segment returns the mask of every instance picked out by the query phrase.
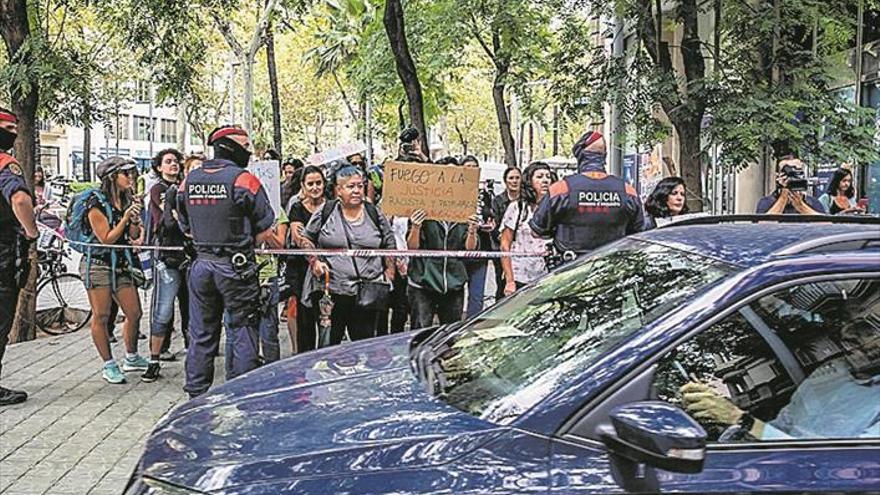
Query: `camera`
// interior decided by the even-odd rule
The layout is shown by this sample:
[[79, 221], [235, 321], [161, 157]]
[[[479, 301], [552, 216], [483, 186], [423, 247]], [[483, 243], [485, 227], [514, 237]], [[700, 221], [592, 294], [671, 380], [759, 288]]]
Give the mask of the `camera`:
[[808, 187], [808, 181], [805, 176], [803, 169], [790, 165], [785, 165], [780, 172], [787, 178], [787, 184], [786, 188], [793, 192], [805, 192]]
[[401, 148], [403, 152], [404, 153], [409, 154], [413, 153], [414, 147], [413, 143], [411, 142], [405, 142], [401, 144]]
[[408, 127], [401, 132], [399, 136], [399, 141], [402, 143], [412, 143], [421, 136], [417, 128], [412, 127]]

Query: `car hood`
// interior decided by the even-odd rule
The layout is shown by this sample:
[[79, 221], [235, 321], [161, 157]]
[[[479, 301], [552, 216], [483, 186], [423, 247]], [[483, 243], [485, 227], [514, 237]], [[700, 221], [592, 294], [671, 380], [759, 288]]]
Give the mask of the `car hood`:
[[413, 469], [450, 461], [476, 448], [501, 431], [495, 426], [458, 410], [429, 395], [410, 369], [409, 348], [413, 333], [359, 342], [301, 355], [262, 368], [216, 388], [209, 393], [180, 407], [159, 424], [147, 442], [139, 468], [140, 474], [182, 486], [208, 491], [226, 489], [242, 484], [267, 483], [296, 478], [346, 475], [388, 469]]

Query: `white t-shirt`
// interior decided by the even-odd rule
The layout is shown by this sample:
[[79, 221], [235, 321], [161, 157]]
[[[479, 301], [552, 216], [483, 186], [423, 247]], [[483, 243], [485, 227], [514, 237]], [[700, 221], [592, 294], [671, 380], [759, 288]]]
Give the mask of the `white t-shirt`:
[[[547, 250], [546, 245], [547, 241], [535, 235], [528, 224], [534, 213], [533, 207], [526, 205], [525, 211], [520, 214], [520, 201], [514, 201], [508, 207], [502, 220], [502, 229], [509, 229], [515, 232], [514, 240], [509, 251], [515, 253], [532, 253], [545, 254]], [[548, 272], [544, 259], [540, 257], [512, 257], [511, 261], [514, 274], [514, 280], [519, 283], [528, 284], [547, 274]], [[519, 216], [519, 224], [516, 223]]]

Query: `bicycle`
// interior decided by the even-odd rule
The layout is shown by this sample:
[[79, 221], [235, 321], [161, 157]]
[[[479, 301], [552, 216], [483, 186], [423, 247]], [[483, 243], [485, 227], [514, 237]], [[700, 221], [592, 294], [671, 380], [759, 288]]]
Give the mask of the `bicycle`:
[[62, 240], [55, 231], [40, 224], [40, 237], [38, 243], [38, 278], [36, 294], [36, 324], [39, 329], [50, 335], [61, 335], [78, 331], [88, 323], [92, 315], [91, 308], [82, 278], [77, 274], [68, 272], [66, 262], [70, 257], [69, 249], [65, 248]]

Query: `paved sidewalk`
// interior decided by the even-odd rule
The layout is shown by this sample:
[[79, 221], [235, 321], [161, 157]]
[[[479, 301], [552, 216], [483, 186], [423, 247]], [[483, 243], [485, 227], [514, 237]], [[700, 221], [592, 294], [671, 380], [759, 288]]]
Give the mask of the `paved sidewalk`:
[[[162, 363], [162, 379], [152, 383], [141, 382], [139, 373], [128, 373], [128, 384], [111, 386], [100, 377], [101, 363], [92, 343], [89, 329], [85, 328], [72, 335], [39, 339], [35, 341], [8, 346], [3, 365], [3, 384], [9, 388], [26, 390], [30, 397], [24, 404], [0, 408], [0, 493], [7, 495], [70, 494], [117, 495], [121, 493], [141, 453], [145, 440], [158, 420], [169, 411], [188, 399], [183, 390], [183, 353], [179, 348], [182, 344], [179, 333], [175, 333], [172, 350], [178, 350], [178, 362]], [[215, 361], [217, 383], [223, 382], [223, 356]], [[120, 361], [124, 354], [123, 344], [114, 344], [114, 356]], [[285, 325], [281, 323], [282, 347], [289, 353]], [[146, 350], [146, 340], [140, 340], [138, 346], [143, 355]], [[117, 334], [121, 334], [121, 325], [117, 325]]]

